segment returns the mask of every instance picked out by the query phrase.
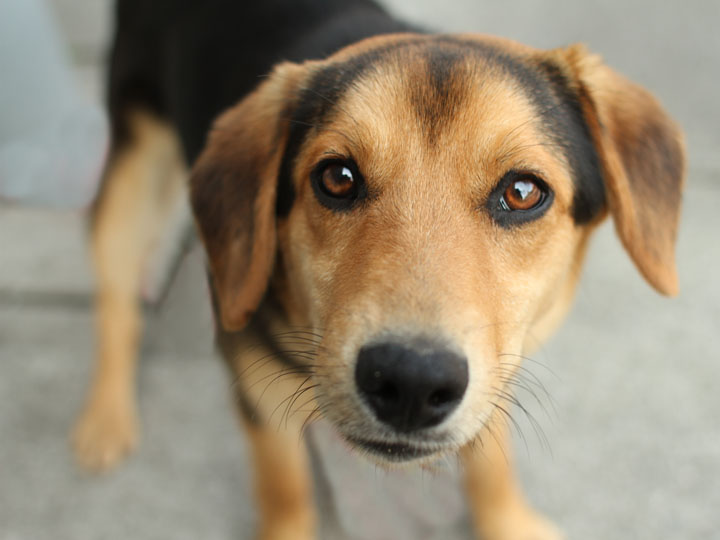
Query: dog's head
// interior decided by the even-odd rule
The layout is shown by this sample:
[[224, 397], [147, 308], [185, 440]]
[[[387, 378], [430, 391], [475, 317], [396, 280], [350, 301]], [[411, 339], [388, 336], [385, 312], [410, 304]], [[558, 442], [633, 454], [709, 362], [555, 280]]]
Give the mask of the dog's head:
[[458, 448], [478, 435], [497, 406], [497, 400], [525, 352], [554, 328], [570, 304], [589, 234], [609, 212], [621, 240], [641, 273], [660, 292], [672, 295], [677, 290], [674, 250], [684, 168], [681, 134], [649, 93], [618, 75], [580, 46], [545, 52], [495, 38], [472, 36], [442, 37], [403, 35], [369, 39], [320, 62], [280, 65], [259, 88], [217, 121], [192, 176], [192, 203], [208, 256], [224, 328], [242, 329], [260, 303], [270, 283], [293, 324], [310, 325], [323, 335], [314, 372], [318, 398], [326, 415], [348, 440], [384, 461], [407, 461]]

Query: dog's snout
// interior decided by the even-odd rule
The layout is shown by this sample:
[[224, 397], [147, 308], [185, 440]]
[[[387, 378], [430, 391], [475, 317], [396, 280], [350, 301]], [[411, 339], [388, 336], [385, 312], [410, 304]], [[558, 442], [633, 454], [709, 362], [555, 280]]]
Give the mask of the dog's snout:
[[443, 421], [462, 399], [468, 384], [468, 367], [466, 358], [446, 349], [441, 348], [417, 350], [395, 343], [384, 343], [361, 348], [358, 356], [355, 373], [356, 383], [361, 396], [367, 402], [378, 419], [400, 432], [409, 432], [434, 426]]

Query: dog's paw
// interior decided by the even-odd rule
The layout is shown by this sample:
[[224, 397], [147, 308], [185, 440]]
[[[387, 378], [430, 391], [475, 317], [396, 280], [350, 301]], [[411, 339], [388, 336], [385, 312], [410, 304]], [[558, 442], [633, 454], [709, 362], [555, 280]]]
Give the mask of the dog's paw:
[[315, 540], [316, 536], [315, 531], [315, 518], [313, 512], [312, 511], [302, 512], [296, 515], [281, 515], [267, 516], [262, 521], [258, 536], [259, 540]]
[[504, 540], [564, 540], [564, 536], [558, 528], [551, 522], [539, 516], [534, 516], [526, 521], [521, 528], [519, 526], [516, 531], [511, 531], [508, 536], [504, 537]]
[[482, 525], [478, 536], [484, 540], [562, 540], [566, 538], [555, 525], [529, 508], [520, 508], [510, 512], [496, 514], [494, 518], [488, 518]]
[[90, 402], [80, 417], [72, 434], [72, 444], [77, 462], [83, 467], [89, 470], [98, 472], [110, 469], [120, 463], [137, 446], [138, 436], [137, 418], [133, 407], [119, 400], [97, 399]]
[[259, 534], [259, 540], [315, 540], [315, 535], [308, 531], [303, 531], [293, 527], [287, 526], [275, 526], [266, 528]]
[[282, 529], [273, 529], [272, 531], [268, 531], [264, 532], [259, 535], [259, 540], [314, 540], [314, 537], [310, 537], [298, 536], [297, 532]]

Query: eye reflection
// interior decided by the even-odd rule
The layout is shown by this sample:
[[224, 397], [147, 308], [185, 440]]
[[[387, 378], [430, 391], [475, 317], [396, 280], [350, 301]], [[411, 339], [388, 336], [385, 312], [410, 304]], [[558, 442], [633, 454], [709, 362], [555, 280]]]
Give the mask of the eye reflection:
[[529, 210], [539, 205], [542, 201], [544, 197], [542, 190], [535, 182], [530, 179], [520, 179], [511, 183], [506, 189], [501, 200], [501, 204], [505, 210], [512, 211], [517, 210], [521, 211], [525, 210]]
[[339, 198], [349, 197], [353, 194], [355, 186], [355, 181], [353, 173], [348, 167], [341, 164], [330, 164], [323, 171], [321, 179], [321, 185], [328, 195]]
[[310, 173], [310, 182], [315, 195], [318, 201], [327, 208], [336, 211], [348, 211], [354, 208], [367, 197], [367, 186], [356, 162], [350, 158], [339, 157], [320, 161]]

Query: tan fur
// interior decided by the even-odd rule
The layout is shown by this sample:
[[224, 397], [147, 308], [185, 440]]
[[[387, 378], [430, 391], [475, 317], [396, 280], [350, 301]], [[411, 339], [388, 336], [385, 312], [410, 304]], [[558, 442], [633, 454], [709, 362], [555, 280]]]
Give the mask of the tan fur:
[[465, 482], [470, 506], [473, 510], [474, 526], [478, 538], [487, 539], [526, 539], [558, 540], [563, 537], [554, 526], [531, 509], [525, 501], [516, 483], [512, 470], [512, 457], [508, 427], [503, 418], [493, 418], [490, 422], [493, 431], [486, 429], [478, 439], [475, 445], [464, 447], [460, 452], [466, 473]]
[[257, 428], [250, 426], [247, 431], [253, 452], [256, 480], [255, 490], [260, 516], [260, 525], [259, 538], [263, 540], [310, 540], [315, 537], [316, 519], [313, 503], [312, 479], [306, 450], [298, 432], [278, 431]]
[[310, 540], [315, 537], [316, 521], [311, 473], [306, 449], [301, 434], [302, 421], [307, 417], [306, 413], [292, 415], [288, 412], [289, 402], [303, 386], [303, 378], [278, 377], [277, 369], [265, 368], [248, 377], [254, 387], [250, 398], [256, 406], [257, 414], [270, 421], [264, 426], [245, 420], [246, 431], [252, 452], [255, 478], [255, 491], [260, 524], [259, 537], [263, 540]]
[[[547, 147], [536, 143], [545, 141], [531, 124], [517, 132], [533, 112], [525, 99], [513, 94], [510, 83], [498, 77], [495, 86], [487, 84], [466, 102], [485, 105], [458, 112], [456, 123], [448, 126], [435, 145], [430, 147], [403, 95], [388, 95], [390, 87], [407, 85], [390, 65], [349, 95], [339, 106], [344, 112], [306, 147], [297, 164], [297, 178], [305, 178], [321, 153], [329, 149], [341, 155], [352, 155], [383, 193], [361, 216], [334, 215], [316, 203], [306, 182], [296, 184], [298, 200], [288, 220], [287, 233], [280, 231], [279, 244], [295, 271], [289, 276], [292, 287], [312, 297], [310, 321], [315, 328], [326, 328], [324, 345], [341, 364], [321, 371], [332, 380], [326, 399], [335, 405], [329, 413], [338, 424], [351, 420], [356, 403], [341, 407], [353, 393], [353, 381], [347, 375], [355, 359], [335, 347], [354, 350], [377, 333], [421, 328], [427, 333], [445, 335], [463, 346], [473, 361], [491, 371], [496, 353], [522, 354], [530, 325], [543, 315], [547, 305], [574, 270], [573, 254], [584, 233], [573, 225], [568, 213], [572, 195], [571, 183], [561, 161]], [[553, 210], [540, 223], [517, 232], [500, 230], [474, 208], [508, 168], [530, 166], [558, 179], [554, 185], [556, 198]], [[478, 403], [467, 403], [467, 417], [484, 418], [490, 413], [482, 403], [483, 391], [477, 390]], [[458, 445], [470, 439], [474, 430], [469, 431]], [[420, 68], [407, 68], [411, 75]]]
[[97, 317], [98, 337], [97, 366], [86, 404], [73, 433], [73, 442], [78, 462], [91, 469], [105, 469], [114, 465], [133, 449], [137, 442], [138, 432], [135, 402], [135, 369], [141, 322], [139, 299], [141, 277], [156, 242], [178, 201], [186, 197], [185, 181], [186, 175], [175, 133], [164, 123], [142, 111], [135, 111], [130, 119], [132, 141], [113, 158], [108, 168], [102, 198], [99, 202], [92, 234], [92, 252], [97, 278]]
[[[253, 410], [252, 417], [248, 417], [247, 411], [241, 414], [253, 457], [256, 502], [259, 515], [259, 537], [263, 540], [310, 540], [315, 538], [316, 522], [311, 474], [302, 431], [317, 410], [313, 399], [311, 378], [306, 370], [285, 366], [275, 361], [276, 354], [269, 350], [251, 333], [225, 335], [232, 342], [227, 349], [233, 351], [228, 359], [238, 375], [234, 385]], [[269, 321], [269, 332], [279, 336], [277, 346], [290, 357], [302, 358], [313, 351], [312, 341], [302, 332], [293, 332], [281, 316], [266, 306], [259, 315]]]

